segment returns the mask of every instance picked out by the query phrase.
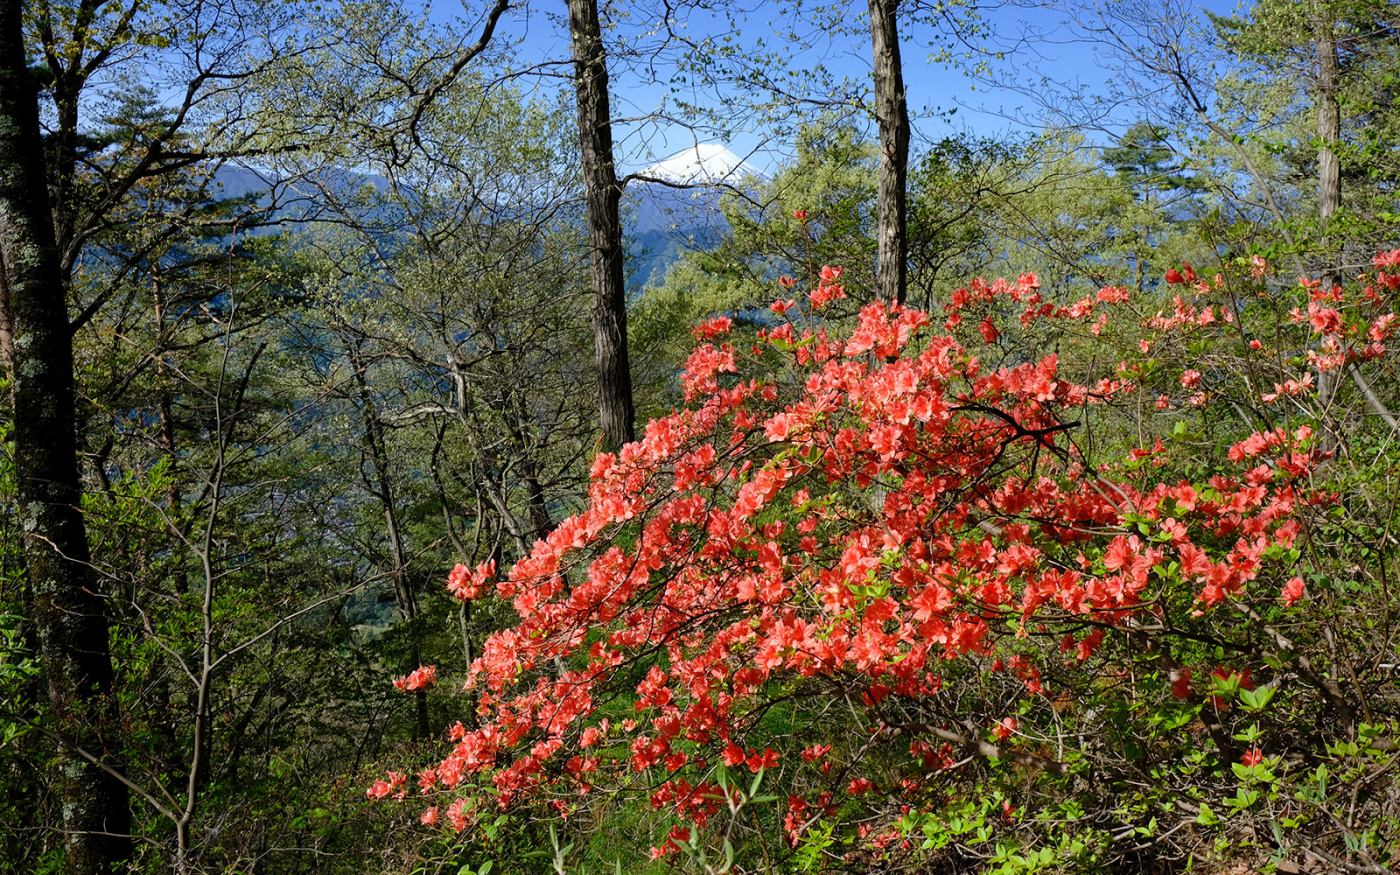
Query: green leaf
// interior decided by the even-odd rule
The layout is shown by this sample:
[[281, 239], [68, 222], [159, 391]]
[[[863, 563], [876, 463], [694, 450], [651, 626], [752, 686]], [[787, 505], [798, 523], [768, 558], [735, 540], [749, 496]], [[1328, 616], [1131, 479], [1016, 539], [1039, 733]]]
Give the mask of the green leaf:
[[765, 769], [762, 766], [755, 775], [747, 795], [751, 799], [756, 795], [761, 784]]
[[1252, 690], [1241, 690], [1239, 697], [1241, 705], [1245, 710], [1258, 711], [1266, 707], [1273, 697], [1276, 691], [1274, 687], [1265, 685]]

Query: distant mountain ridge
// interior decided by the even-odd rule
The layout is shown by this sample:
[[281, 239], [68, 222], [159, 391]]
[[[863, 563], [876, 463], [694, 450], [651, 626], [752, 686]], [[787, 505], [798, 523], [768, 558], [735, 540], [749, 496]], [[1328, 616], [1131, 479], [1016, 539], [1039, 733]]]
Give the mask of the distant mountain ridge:
[[[721, 190], [711, 184], [726, 176], [736, 185], [735, 170], [741, 163], [726, 149], [723, 156], [710, 150], [693, 161], [674, 157], [649, 168], [647, 173], [674, 184], [635, 180], [626, 187], [622, 202], [623, 233], [629, 256], [628, 295], [634, 299], [648, 286], [661, 282], [672, 264], [686, 251], [713, 247], [731, 231], [719, 208]], [[310, 219], [326, 190], [350, 195], [368, 185], [383, 193], [392, 183], [381, 175], [332, 168], [314, 182], [292, 182], [278, 195], [302, 206], [285, 208], [295, 218], [300, 213]], [[214, 173], [210, 192], [217, 198], [251, 198], [255, 203], [266, 207], [282, 180], [256, 169], [227, 164]]]
[[712, 248], [730, 234], [730, 228], [719, 208], [720, 190], [710, 187], [680, 189], [654, 182], [632, 182], [625, 190], [622, 205], [622, 217], [629, 258], [628, 288], [631, 295], [638, 295], [646, 287], [663, 281], [668, 269], [687, 250]]

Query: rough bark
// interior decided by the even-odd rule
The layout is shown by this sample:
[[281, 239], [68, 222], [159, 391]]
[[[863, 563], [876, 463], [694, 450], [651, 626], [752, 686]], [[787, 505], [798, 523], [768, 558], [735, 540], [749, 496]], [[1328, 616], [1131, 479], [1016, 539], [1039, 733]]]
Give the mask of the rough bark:
[[[14, 364], [13, 326], [10, 314], [10, 299], [3, 256], [3, 252], [0, 252], [0, 378], [8, 379], [12, 377]], [[6, 236], [6, 231], [0, 227], [0, 240]]]
[[612, 450], [634, 439], [634, 410], [627, 342], [627, 321], [620, 203], [621, 187], [615, 171], [607, 72], [597, 0], [567, 0], [574, 65], [582, 175], [585, 193], [590, 252], [590, 275], [594, 299], [592, 313], [600, 422], [604, 449]]
[[897, 17], [899, 0], [869, 0], [873, 50], [876, 116], [880, 134], [880, 157], [878, 173], [876, 293], [882, 300], [903, 304], [906, 300], [908, 251], [907, 228], [907, 178], [910, 128], [900, 52]]
[[42, 157], [36, 86], [25, 65], [20, 0], [0, 0], [0, 224], [14, 345], [15, 455], [27, 570], [35, 608], [35, 621], [51, 708], [51, 729], [62, 739], [59, 783], [66, 853], [64, 871], [77, 875], [117, 872], [132, 849], [128, 790], [115, 776], [92, 761], [96, 759], [116, 771], [122, 746], [115, 702], [106, 604], [91, 574], [89, 547], [80, 505], [81, 491], [75, 429], [75, 390], [71, 334]]

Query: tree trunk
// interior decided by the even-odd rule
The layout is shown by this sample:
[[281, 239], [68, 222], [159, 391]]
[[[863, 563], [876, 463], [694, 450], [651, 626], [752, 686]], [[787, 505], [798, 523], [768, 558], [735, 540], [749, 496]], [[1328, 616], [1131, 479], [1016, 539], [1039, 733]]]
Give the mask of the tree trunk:
[[65, 873], [115, 873], [132, 850], [129, 798], [125, 785], [88, 759], [95, 758], [118, 770], [116, 755], [121, 751], [105, 603], [90, 573], [90, 556], [83, 516], [75, 428], [75, 391], [72, 342], [42, 159], [36, 85], [25, 66], [20, 0], [0, 0], [0, 245], [7, 276], [15, 358], [15, 454], [27, 569], [33, 595], [42, 661], [50, 696], [52, 728], [62, 738], [60, 787], [66, 850]]
[[589, 234], [591, 283], [594, 294], [592, 324], [594, 335], [600, 421], [604, 448], [611, 451], [634, 439], [634, 411], [627, 343], [626, 306], [622, 236], [619, 205], [621, 190], [614, 166], [607, 69], [596, 0], [567, 0], [575, 75], [581, 161]]
[[[8, 286], [5, 266], [2, 252], [0, 252], [0, 378], [10, 379], [13, 375], [14, 359], [13, 330]], [[4, 228], [0, 228], [0, 239], [4, 239], [5, 233]]]
[[72, 248], [76, 231], [76, 209], [79, 117], [78, 102], [82, 87], [79, 58], [73, 58], [71, 71], [58, 70], [52, 94], [56, 107], [57, 125], [53, 135], [57, 163], [53, 173], [55, 189], [53, 208], [59, 275], [66, 282], [71, 280], [73, 267]]
[[880, 157], [878, 177], [876, 293], [884, 301], [903, 304], [906, 298], [908, 250], [907, 229], [907, 177], [910, 129], [900, 53], [897, 19], [899, 0], [869, 0], [873, 50], [876, 114], [880, 137]]
[[[421, 665], [420, 631], [416, 624], [417, 610], [416, 596], [408, 576], [408, 562], [394, 494], [383, 425], [369, 391], [366, 362], [354, 349], [354, 341], [350, 341], [351, 359], [360, 398], [360, 407], [365, 433], [365, 440], [375, 478], [371, 487], [383, 508], [391, 563], [390, 576], [394, 584], [396, 601], [401, 617], [409, 626], [410, 662], [414, 671]], [[416, 737], [426, 739], [431, 735], [425, 690], [415, 690]]]
[[1319, 220], [1325, 225], [1340, 205], [1340, 175], [1339, 160], [1335, 148], [1340, 138], [1340, 111], [1338, 99], [1339, 69], [1336, 43], [1331, 23], [1321, 16], [1316, 23], [1316, 50], [1318, 67], [1317, 90], [1317, 131], [1320, 143], [1318, 157]]
[[527, 506], [534, 538], [544, 538], [554, 526], [548, 508], [548, 503], [541, 480], [532, 433], [529, 412], [519, 394], [515, 394], [505, 403], [510, 406], [500, 412], [515, 451], [518, 455], [520, 472], [526, 489]]
[[[1322, 9], [1314, 22], [1317, 69], [1316, 93], [1317, 132], [1319, 141], [1318, 158], [1318, 215], [1321, 232], [1319, 245], [1322, 269], [1320, 277], [1323, 289], [1330, 289], [1337, 281], [1338, 254], [1332, 251], [1326, 227], [1340, 205], [1340, 166], [1335, 146], [1340, 138], [1340, 111], [1337, 92], [1339, 82], [1337, 49], [1331, 21]], [[1336, 371], [1318, 371], [1319, 399], [1325, 411], [1331, 405], [1339, 380]], [[1332, 435], [1326, 440], [1329, 446], [1336, 437]]]

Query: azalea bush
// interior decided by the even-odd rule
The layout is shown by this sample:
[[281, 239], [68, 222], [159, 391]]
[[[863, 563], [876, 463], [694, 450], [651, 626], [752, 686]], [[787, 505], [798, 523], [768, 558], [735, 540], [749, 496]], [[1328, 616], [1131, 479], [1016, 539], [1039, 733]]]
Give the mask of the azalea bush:
[[401, 767], [370, 787], [370, 797], [414, 800], [412, 816], [482, 860], [498, 851], [502, 814], [552, 822], [556, 836], [595, 828], [626, 800], [649, 804], [648, 848], [614, 850], [703, 871], [829, 870], [1080, 871], [1087, 865], [1174, 871], [1196, 860], [1387, 869], [1398, 862], [1394, 735], [1397, 706], [1391, 609], [1390, 456], [1375, 449], [1391, 438], [1372, 382], [1386, 379], [1400, 251], [1379, 255], [1371, 271], [1336, 288], [1278, 278], [1261, 259], [1242, 260], [1205, 279], [1182, 265], [1150, 301], [1111, 286], [1070, 301], [1046, 300], [1034, 275], [960, 288], [937, 315], [878, 302], [856, 305], [835, 268], [824, 268], [808, 294], [702, 323], [680, 379], [685, 405], [647, 424], [643, 439], [594, 459], [587, 503], [508, 569], [457, 566], [447, 583], [455, 598], [509, 600], [518, 621], [491, 634], [462, 672], [428, 666], [395, 683], [457, 696], [462, 712], [438, 761]]

